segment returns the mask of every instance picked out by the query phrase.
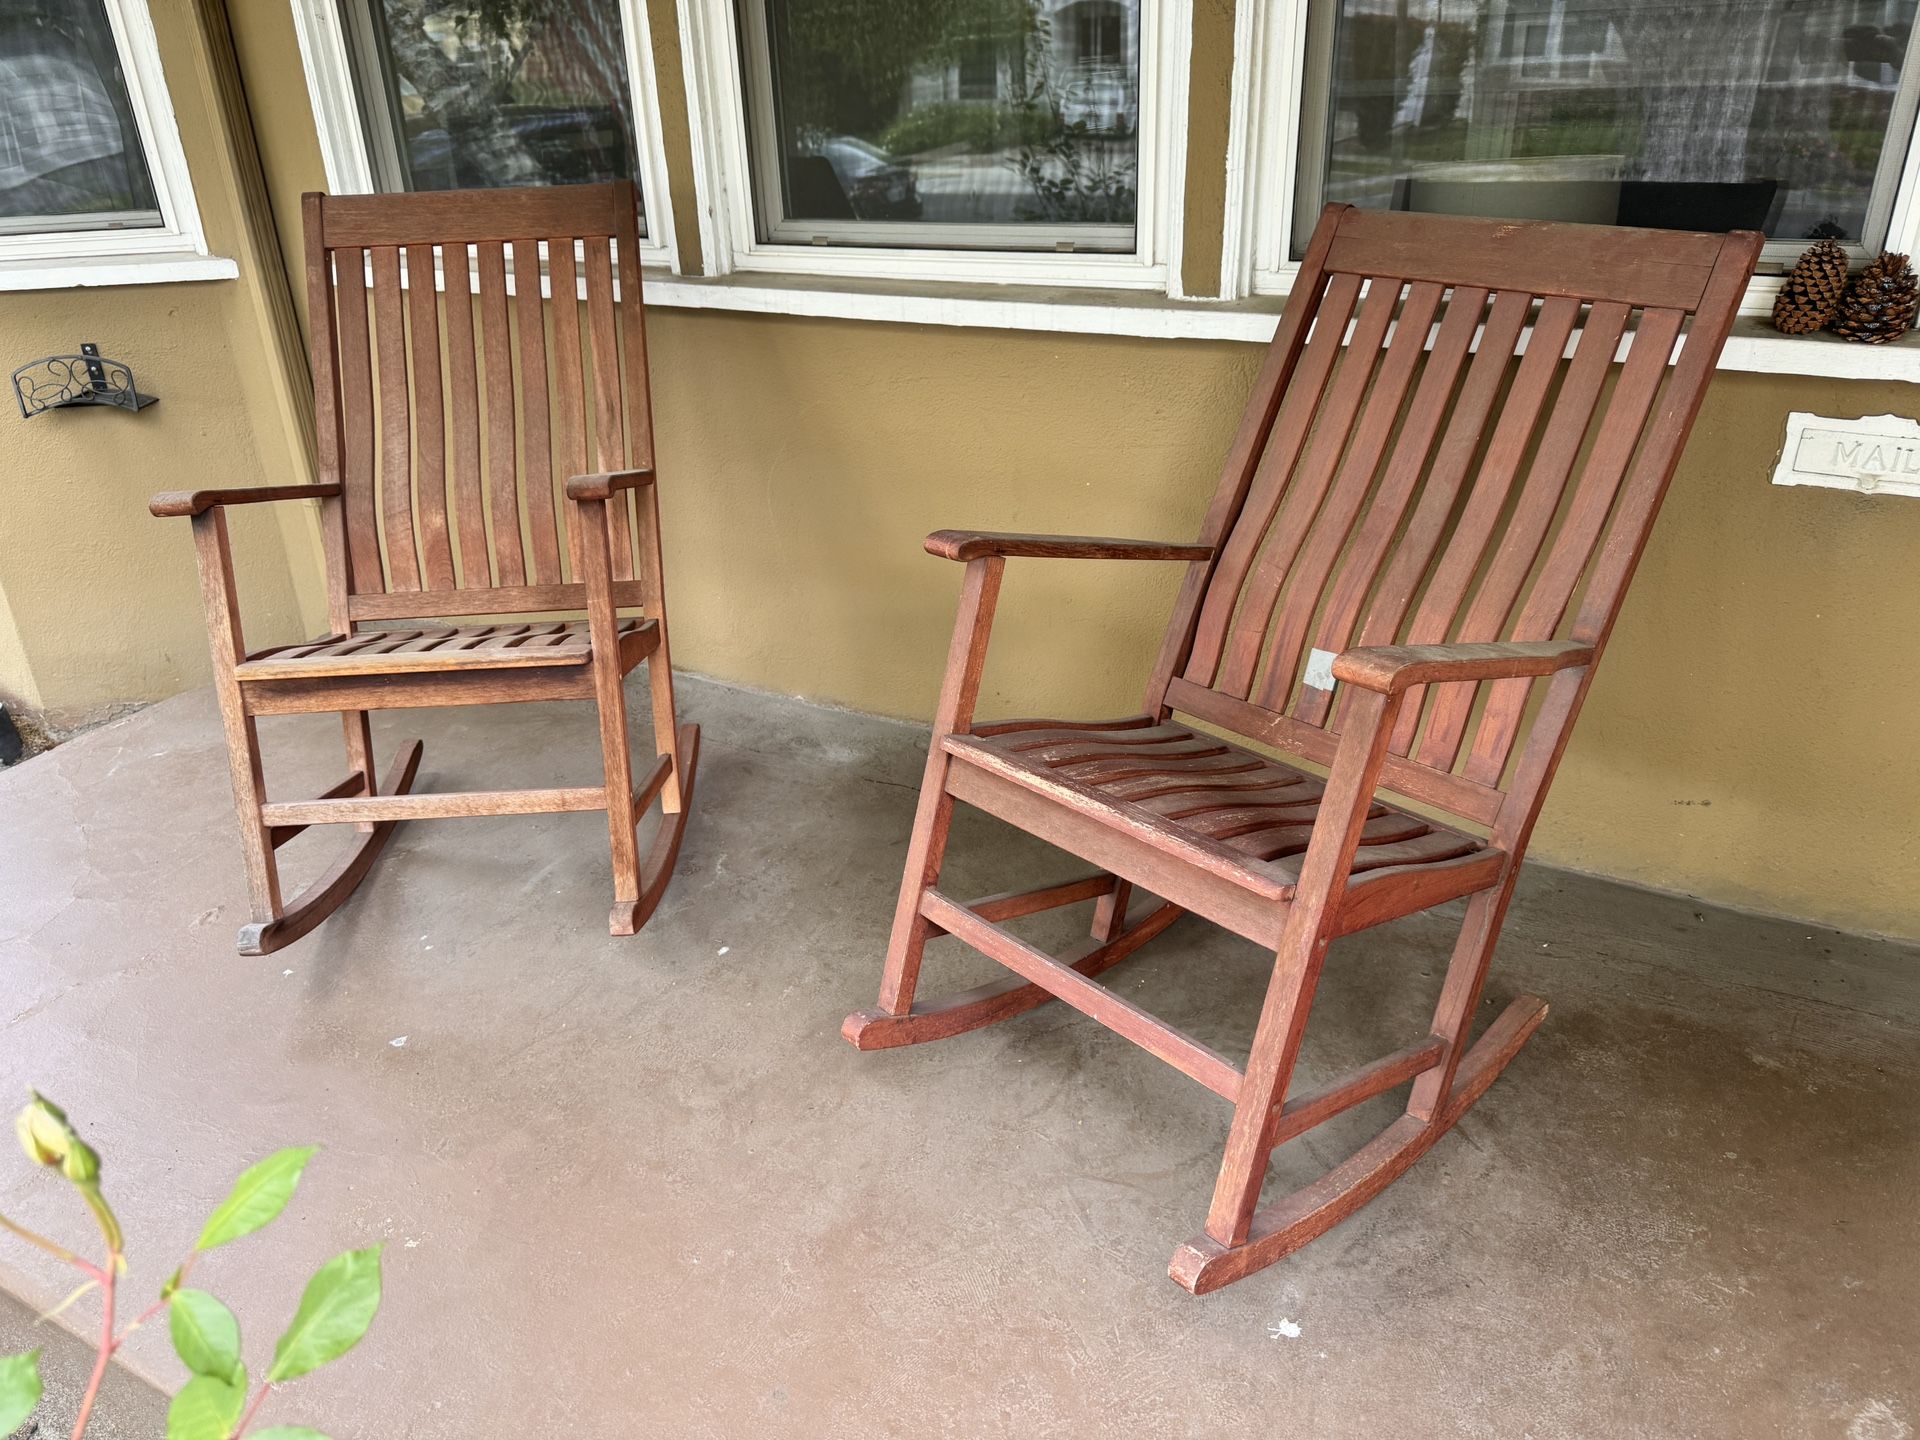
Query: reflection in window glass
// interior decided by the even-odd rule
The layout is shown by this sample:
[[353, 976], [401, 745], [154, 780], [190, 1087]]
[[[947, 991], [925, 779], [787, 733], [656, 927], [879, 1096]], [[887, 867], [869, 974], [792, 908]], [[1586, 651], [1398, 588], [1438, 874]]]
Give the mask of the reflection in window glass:
[[1339, 0], [1335, 8], [1322, 200], [1426, 211], [1719, 230], [1750, 227], [1788, 241], [1821, 236], [1876, 243], [1912, 121], [1904, 75], [1917, 0], [1716, 0], [1709, 4], [1656, 0]]
[[0, 115], [0, 233], [155, 226], [163, 222], [103, 0], [0, 0], [0, 90], [7, 98]]
[[631, 91], [618, 0], [352, 0], [360, 43], [363, 92], [382, 189], [431, 190], [596, 183], [637, 177]]
[[1134, 248], [1139, 157], [1140, 0], [740, 0], [761, 195], [762, 238], [895, 245], [965, 245], [1126, 251]]

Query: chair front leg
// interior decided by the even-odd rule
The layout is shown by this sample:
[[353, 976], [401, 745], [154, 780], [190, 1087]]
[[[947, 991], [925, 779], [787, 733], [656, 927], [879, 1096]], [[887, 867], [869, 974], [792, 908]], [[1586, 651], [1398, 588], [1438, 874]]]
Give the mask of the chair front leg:
[[606, 500], [580, 500], [581, 555], [586, 589], [593, 678], [603, 753], [604, 790], [609, 832], [615, 900], [610, 919], [610, 932], [622, 935], [635, 933], [634, 911], [641, 894], [641, 870], [636, 835], [638, 816], [635, 810], [624, 684], [619, 646], [619, 624], [612, 588], [607, 506]]
[[1362, 690], [1354, 697], [1349, 722], [1329, 778], [1275, 959], [1275, 964], [1238, 1097], [1226, 1149], [1206, 1225], [1207, 1234], [1224, 1247], [1246, 1243], [1273, 1147], [1279, 1108], [1284, 1103], [1342, 896], [1387, 749], [1401, 697]]
[[955, 803], [945, 790], [950, 758], [942, 743], [948, 735], [963, 732], [971, 725], [1005, 561], [997, 555], [967, 562], [944, 681], [934, 715], [930, 747], [884, 968], [879, 1000], [880, 1008], [891, 1015], [905, 1015], [911, 1008], [924, 950], [935, 929], [921, 913], [922, 895], [939, 878]]
[[263, 767], [256, 722], [246, 711], [235, 671], [245, 652], [224, 508], [216, 506], [194, 515], [191, 521], [208, 628], [215, 690], [227, 736], [231, 782], [254, 923], [269, 924], [282, 916], [282, 900], [271, 835], [263, 822], [261, 808], [266, 800]]

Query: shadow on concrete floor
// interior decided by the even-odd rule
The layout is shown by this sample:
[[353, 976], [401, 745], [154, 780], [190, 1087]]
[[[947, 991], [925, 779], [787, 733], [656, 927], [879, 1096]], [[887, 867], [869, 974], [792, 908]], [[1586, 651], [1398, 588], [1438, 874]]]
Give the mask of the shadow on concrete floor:
[[[0, 1291], [0, 1355], [40, 1350], [40, 1372], [46, 1390], [36, 1416], [17, 1432], [12, 1440], [66, 1440], [76, 1419], [77, 1408], [91, 1374], [97, 1351], [92, 1344], [51, 1323], [36, 1323], [36, 1311]], [[111, 1368], [89, 1424], [88, 1440], [158, 1440], [165, 1432], [167, 1397], [121, 1366]]]
[[[924, 731], [689, 680], [686, 707], [705, 727], [697, 809], [668, 899], [640, 937], [610, 938], [604, 822], [592, 815], [468, 820], [403, 827], [363, 892], [310, 939], [266, 960], [233, 953], [245, 906], [216, 710], [205, 692], [161, 704], [0, 775], [0, 1095], [36, 1083], [70, 1108], [107, 1158], [109, 1188], [134, 1238], [136, 1294], [156, 1287], [242, 1165], [283, 1144], [325, 1144], [288, 1215], [196, 1276], [237, 1309], [257, 1369], [314, 1267], [343, 1248], [387, 1244], [387, 1302], [368, 1342], [338, 1366], [287, 1388], [263, 1419], [349, 1437], [628, 1436], [1794, 1436], [1910, 1440], [1919, 1418], [1920, 1248], [1913, 1244], [1920, 1179], [1920, 951], [1535, 869], [1500, 944], [1486, 1015], [1524, 989], [1553, 1004], [1542, 1032], [1457, 1130], [1362, 1214], [1280, 1266], [1201, 1301], [1166, 1280], [1167, 1257], [1200, 1227], [1229, 1116], [1221, 1101], [1062, 1006], [941, 1045], [859, 1056], [837, 1038], [842, 1015], [872, 1002], [925, 741]], [[1424, 1031], [1456, 915], [1437, 914], [1340, 942], [1307, 1040], [1303, 1084], [1384, 1053]], [[591, 708], [550, 706], [380, 715], [380, 750], [425, 736], [424, 786], [592, 784], [599, 767]], [[1268, 963], [1252, 946], [1188, 919], [1109, 977], [1116, 989], [1230, 1055], [1244, 1055]], [[959, 825], [947, 879], [969, 895], [1061, 878], [1075, 863], [976, 815]], [[269, 784], [276, 795], [313, 793], [339, 776], [338, 724], [318, 717], [268, 726]], [[1275, 1162], [1274, 1193], [1338, 1162], [1393, 1113], [1388, 1097], [1290, 1145]], [[65, 1197], [16, 1166], [0, 1166], [0, 1210], [66, 1234]], [[37, 1306], [58, 1300], [64, 1279], [0, 1247], [0, 1282]], [[928, 955], [928, 994], [988, 977], [991, 966], [943, 941]], [[179, 1372], [161, 1332], [138, 1336], [129, 1362], [171, 1389]], [[324, 835], [288, 846], [292, 884], [326, 863]], [[1081, 916], [1032, 921], [1035, 943], [1057, 943]]]

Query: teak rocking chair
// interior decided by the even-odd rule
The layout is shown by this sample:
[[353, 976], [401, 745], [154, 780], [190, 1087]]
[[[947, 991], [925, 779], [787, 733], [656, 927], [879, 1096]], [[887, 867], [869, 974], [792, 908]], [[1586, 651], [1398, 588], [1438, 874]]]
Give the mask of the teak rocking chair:
[[[1544, 1018], [1545, 1004], [1523, 995], [1468, 1044], [1488, 964], [1533, 825], [1759, 252], [1761, 238], [1419, 216], [1332, 207], [1318, 224], [1196, 544], [940, 531], [926, 548], [967, 568], [877, 1007], [848, 1016], [843, 1033], [861, 1050], [940, 1040], [1064, 999], [1235, 1105], [1205, 1231], [1175, 1251], [1170, 1275], [1194, 1293], [1208, 1292], [1286, 1256], [1353, 1213], [1411, 1166], [1483, 1093]], [[1010, 556], [1182, 561], [1188, 568], [1139, 716], [1109, 721], [973, 720], [1003, 565]], [[1331, 940], [1464, 896], [1467, 910], [1428, 1035], [1311, 1093], [1290, 1088], [1305, 1024]], [[1244, 1069], [1094, 981], [1189, 910], [1274, 950], [1272, 978]], [[936, 888], [955, 801], [975, 806], [1101, 868], [1083, 880], [963, 903]], [[1324, 1178], [1263, 1209], [1258, 1204], [1273, 1148], [1355, 1105], [1412, 1082], [1404, 1116]], [[944, 932], [1002, 963], [1015, 976], [933, 1003], [914, 1003], [925, 944]], [[1096, 901], [1090, 941], [1057, 959], [1018, 939], [999, 922], [1087, 899]], [[1127, 914], [1135, 885], [1164, 900], [1138, 919]], [[1285, 762], [1218, 737], [1225, 732], [1289, 757]]]
[[[698, 727], [677, 724], [667, 639], [634, 188], [627, 183], [565, 188], [352, 197], [305, 196], [303, 206], [319, 484], [160, 494], [152, 513], [192, 518], [254, 919], [239, 934], [242, 953], [269, 953], [307, 934], [357, 887], [402, 819], [605, 810], [612, 842], [614, 934], [634, 934], [667, 886], [683, 833], [697, 759]], [[377, 784], [368, 714], [376, 709], [591, 698], [598, 706], [604, 783], [585, 788], [412, 794], [422, 746], [410, 742]], [[307, 497], [320, 499], [331, 633], [311, 642], [248, 653], [242, 638], [225, 513], [230, 505]], [[348, 776], [317, 799], [280, 803], [266, 799], [257, 716], [340, 711], [348, 760]], [[354, 824], [358, 832], [336, 864], [289, 903], [281, 895], [275, 849], [314, 824]], [[624, 676], [648, 659], [657, 759], [636, 786], [628, 746]], [[445, 618], [583, 611], [586, 620], [447, 625]], [[648, 854], [639, 854], [635, 827], [657, 796], [663, 815]], [[542, 301], [542, 244], [555, 304]], [[555, 466], [566, 481], [556, 524]], [[437, 304], [435, 272], [443, 276], [447, 304]]]

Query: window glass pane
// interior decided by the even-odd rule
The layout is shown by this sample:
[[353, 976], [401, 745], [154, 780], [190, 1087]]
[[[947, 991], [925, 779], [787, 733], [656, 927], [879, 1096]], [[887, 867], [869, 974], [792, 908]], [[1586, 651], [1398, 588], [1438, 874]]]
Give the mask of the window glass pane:
[[1917, 0], [1428, 0], [1336, 0], [1322, 200], [1426, 211], [1719, 230], [1750, 227], [1787, 241], [1826, 236], [1877, 244], [1912, 123], [1906, 63]]
[[618, 0], [361, 0], [363, 28], [363, 91], [371, 91], [369, 124], [377, 130], [375, 162], [385, 189], [430, 190], [596, 183], [637, 177], [631, 89]]
[[1140, 0], [741, 0], [764, 239], [806, 241], [821, 236], [840, 243], [1129, 251], [1134, 249], [1139, 156]]
[[103, 0], [0, 0], [0, 87], [7, 99], [0, 113], [0, 233], [160, 225], [162, 218]]

